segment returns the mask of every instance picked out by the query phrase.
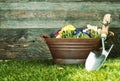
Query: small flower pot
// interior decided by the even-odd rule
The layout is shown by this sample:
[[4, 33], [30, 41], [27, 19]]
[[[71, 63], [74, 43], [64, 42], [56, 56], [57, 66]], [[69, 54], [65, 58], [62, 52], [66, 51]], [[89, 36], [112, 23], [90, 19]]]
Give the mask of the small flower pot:
[[53, 62], [57, 64], [81, 64], [85, 63], [87, 57], [90, 52], [90, 51], [95, 50], [99, 50], [99, 49], [101, 46], [101, 40], [99, 39], [91, 39], [93, 38], [87, 39], [83, 39], [77, 38], [79, 39], [75, 38], [63, 38], [65, 39], [59, 38], [49, 38], [45, 36], [41, 36], [45, 39], [45, 41], [49, 48], [53, 58]]

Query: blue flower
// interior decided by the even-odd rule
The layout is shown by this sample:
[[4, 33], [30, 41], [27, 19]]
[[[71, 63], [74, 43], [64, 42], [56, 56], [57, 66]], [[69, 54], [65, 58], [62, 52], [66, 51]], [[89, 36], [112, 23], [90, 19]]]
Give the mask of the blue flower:
[[75, 30], [74, 35], [76, 35], [82, 31], [80, 30]]

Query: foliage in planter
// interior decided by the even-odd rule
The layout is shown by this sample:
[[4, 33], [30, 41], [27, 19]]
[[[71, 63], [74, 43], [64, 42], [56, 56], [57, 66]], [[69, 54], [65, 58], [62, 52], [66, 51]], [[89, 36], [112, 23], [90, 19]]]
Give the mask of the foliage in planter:
[[100, 38], [100, 30], [102, 29], [98, 29], [98, 27], [97, 26], [87, 25], [88, 26], [84, 29], [83, 30], [77, 29], [72, 25], [68, 25], [64, 27], [55, 32], [54, 33], [55, 37], [58, 38]]

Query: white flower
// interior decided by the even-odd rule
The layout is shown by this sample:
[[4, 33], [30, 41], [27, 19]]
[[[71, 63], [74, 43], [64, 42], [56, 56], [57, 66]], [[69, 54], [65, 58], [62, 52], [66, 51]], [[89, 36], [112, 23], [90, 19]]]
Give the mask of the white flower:
[[85, 29], [81, 32], [87, 32], [87, 30]]
[[95, 32], [96, 30], [97, 32], [98, 28], [97, 26], [93, 26], [92, 28]]
[[90, 29], [96, 31], [99, 29], [97, 28], [99, 27], [95, 26], [88, 24], [87, 27], [87, 29]]
[[87, 29], [91, 29], [92, 25], [88, 24], [87, 27]]

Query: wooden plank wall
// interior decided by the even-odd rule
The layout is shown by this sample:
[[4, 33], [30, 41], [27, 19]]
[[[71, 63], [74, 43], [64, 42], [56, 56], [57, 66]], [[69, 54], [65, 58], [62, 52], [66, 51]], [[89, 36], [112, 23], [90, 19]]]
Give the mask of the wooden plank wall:
[[112, 18], [111, 29], [109, 29], [116, 33], [114, 38], [112, 38], [108, 39], [108, 43], [107, 46], [109, 47], [110, 44], [114, 43], [115, 45], [110, 55], [112, 57], [116, 57], [120, 56], [120, 50], [119, 52], [120, 45], [120, 41], [119, 43], [120, 37], [120, 10], [120, 1], [118, 0], [0, 0], [0, 59], [47, 59], [51, 58], [51, 56], [48, 48], [44, 42], [44, 41], [40, 36], [40, 34], [50, 34], [56, 30], [68, 24], [72, 24], [76, 27], [78, 28], [82, 28], [89, 24], [101, 26], [101, 22], [103, 18], [104, 14], [108, 13], [112, 14]]

